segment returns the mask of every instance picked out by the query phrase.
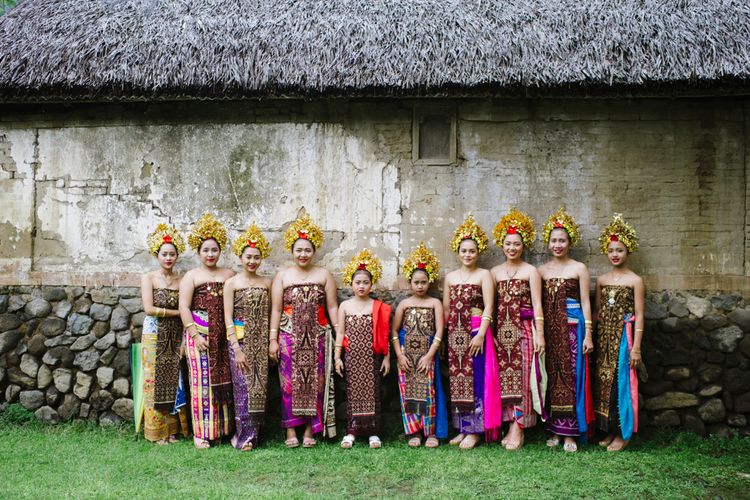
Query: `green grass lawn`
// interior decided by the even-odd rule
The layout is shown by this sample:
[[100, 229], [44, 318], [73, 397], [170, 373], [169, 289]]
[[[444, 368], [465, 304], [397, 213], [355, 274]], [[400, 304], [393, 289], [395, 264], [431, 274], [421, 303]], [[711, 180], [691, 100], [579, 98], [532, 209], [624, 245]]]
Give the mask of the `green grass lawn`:
[[545, 447], [543, 432], [530, 433], [528, 446], [517, 452], [507, 452], [498, 445], [483, 446], [471, 451], [460, 451], [446, 445], [434, 450], [408, 448], [403, 441], [386, 441], [382, 450], [368, 450], [359, 441], [352, 450], [341, 450], [336, 443], [324, 443], [313, 449], [285, 449], [280, 441], [273, 441], [250, 453], [238, 453], [228, 444], [197, 452], [189, 440], [163, 447], [153, 445], [124, 428], [105, 429], [73, 424], [45, 427], [35, 423], [20, 425], [0, 419], [0, 498], [31, 497], [252, 497], [340, 497], [375, 496], [544, 498], [577, 497], [642, 497], [655, 498], [702, 497], [747, 498], [750, 494], [750, 438], [703, 439], [687, 434], [660, 434], [634, 444], [624, 453], [608, 453], [593, 444], [572, 455]]

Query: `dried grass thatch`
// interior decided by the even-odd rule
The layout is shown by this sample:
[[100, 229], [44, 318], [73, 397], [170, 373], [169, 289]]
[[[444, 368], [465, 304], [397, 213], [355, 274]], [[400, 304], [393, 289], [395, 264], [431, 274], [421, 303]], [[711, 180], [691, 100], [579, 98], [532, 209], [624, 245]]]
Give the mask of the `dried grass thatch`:
[[0, 100], [33, 99], [219, 98], [327, 95], [451, 95], [514, 89], [521, 92], [555, 88], [602, 89], [685, 88], [716, 87], [729, 84], [742, 89], [750, 71], [750, 4], [745, 0], [329, 0], [25, 0], [0, 19]]

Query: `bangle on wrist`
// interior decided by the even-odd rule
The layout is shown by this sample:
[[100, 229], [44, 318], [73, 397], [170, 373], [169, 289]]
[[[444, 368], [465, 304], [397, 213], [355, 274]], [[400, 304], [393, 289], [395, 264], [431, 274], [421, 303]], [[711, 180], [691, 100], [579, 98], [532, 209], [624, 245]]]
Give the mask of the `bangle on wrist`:
[[542, 321], [542, 322], [544, 321], [544, 317], [542, 316], [536, 316], [533, 318], [537, 321]]

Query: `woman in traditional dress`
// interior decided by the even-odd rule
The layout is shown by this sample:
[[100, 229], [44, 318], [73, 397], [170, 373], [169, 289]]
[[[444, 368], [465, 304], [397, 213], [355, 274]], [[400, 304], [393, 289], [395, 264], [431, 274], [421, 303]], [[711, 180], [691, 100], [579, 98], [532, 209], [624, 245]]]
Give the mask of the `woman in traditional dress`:
[[439, 363], [436, 354], [442, 341], [444, 316], [441, 301], [427, 295], [429, 287], [439, 277], [439, 263], [435, 255], [421, 242], [404, 264], [403, 272], [411, 287], [412, 295], [399, 303], [394, 317], [391, 339], [398, 361], [398, 380], [403, 423], [409, 446], [418, 447], [422, 445], [420, 430], [426, 438], [425, 447], [434, 448], [439, 447], [439, 438], [447, 438], [447, 411], [445, 397], [440, 378]]
[[235, 448], [242, 451], [252, 450], [257, 444], [258, 435], [265, 416], [267, 398], [269, 343], [270, 295], [271, 282], [269, 278], [258, 276], [257, 271], [262, 262], [268, 255], [271, 249], [265, 236], [254, 222], [247, 230], [236, 238], [232, 246], [233, 252], [240, 258], [242, 273], [229, 278], [224, 285], [224, 316], [229, 344], [229, 359], [233, 384], [235, 427], [236, 431], [231, 441]]
[[613, 220], [602, 232], [599, 239], [601, 252], [606, 254], [613, 267], [609, 272], [597, 278], [596, 287], [597, 332], [595, 338], [595, 370], [593, 374], [594, 403], [597, 426], [609, 436], [599, 443], [609, 451], [619, 451], [625, 448], [638, 428], [638, 381], [636, 369], [641, 362], [641, 343], [643, 334], [645, 286], [642, 279], [628, 267], [627, 262], [630, 255], [637, 249], [638, 241], [635, 231], [619, 214], [615, 214]]
[[356, 436], [368, 436], [369, 448], [380, 448], [380, 411], [381, 405], [380, 392], [381, 378], [390, 372], [389, 343], [390, 317], [391, 307], [378, 300], [370, 298], [369, 293], [382, 274], [382, 265], [379, 259], [366, 248], [352, 258], [343, 272], [343, 281], [352, 287], [353, 297], [343, 302], [339, 307], [334, 356], [336, 373], [346, 378], [347, 392], [347, 432], [341, 443], [342, 448], [351, 448], [355, 441]]
[[499, 437], [502, 420], [497, 358], [491, 326], [493, 313], [494, 281], [490, 272], [477, 266], [479, 255], [487, 248], [489, 240], [487, 235], [470, 214], [456, 230], [450, 244], [452, 250], [458, 254], [461, 267], [446, 275], [443, 291], [443, 305], [448, 336], [447, 340], [451, 407], [453, 425], [460, 432], [448, 444], [470, 450], [477, 445], [483, 433], [488, 441], [494, 441]]
[[141, 279], [141, 293], [146, 317], [143, 324], [142, 341], [142, 358], [144, 409], [144, 435], [146, 439], [161, 445], [176, 442], [178, 432], [187, 437], [187, 422], [184, 408], [185, 402], [181, 382], [180, 369], [182, 324], [178, 308], [180, 277], [173, 272], [178, 256], [186, 250], [184, 240], [176, 228], [160, 223], [149, 236], [147, 242], [149, 252], [157, 258], [160, 268], [143, 275]]
[[228, 244], [225, 227], [210, 214], [204, 214], [196, 223], [188, 239], [189, 245], [199, 253], [200, 265], [186, 273], [180, 284], [179, 295], [179, 309], [185, 329], [184, 342], [190, 373], [190, 386], [194, 443], [197, 449], [209, 448], [211, 440], [217, 440], [231, 432], [232, 426], [231, 408], [233, 404], [232, 381], [223, 309], [223, 283], [236, 273], [217, 265], [222, 251]]
[[296, 428], [304, 425], [303, 447], [310, 448], [318, 444], [313, 434], [322, 433], [330, 438], [336, 435], [335, 423], [332, 354], [332, 330], [328, 318], [338, 318], [338, 307], [336, 295], [336, 284], [329, 270], [313, 265], [313, 256], [323, 243], [323, 233], [307, 214], [303, 214], [289, 226], [285, 234], [285, 248], [293, 254], [294, 265], [279, 272], [274, 279], [272, 287], [272, 309], [269, 352], [273, 360], [278, 360], [282, 400], [282, 427], [286, 429], [285, 445], [290, 448], [299, 446]]
[[536, 268], [523, 260], [523, 251], [532, 245], [536, 235], [532, 218], [512, 207], [510, 212], [501, 218], [493, 233], [497, 245], [501, 247], [506, 259], [504, 263], [494, 267], [491, 272], [497, 285], [497, 319], [496, 342], [502, 399], [502, 422], [510, 422], [509, 430], [502, 443], [507, 450], [516, 450], [522, 447], [524, 442], [524, 430], [536, 424], [536, 412], [541, 411], [539, 399], [542, 392], [541, 384], [539, 355], [544, 353], [545, 344], [541, 292], [541, 278]]
[[548, 421], [547, 428], [554, 434], [547, 441], [547, 446], [556, 447], [564, 440], [563, 450], [567, 452], [577, 452], [576, 436], [580, 436], [585, 441], [588, 431], [588, 424], [593, 422], [593, 404], [590, 384], [588, 355], [593, 349], [591, 311], [589, 294], [590, 286], [590, 277], [587, 266], [569, 257], [569, 250], [580, 240], [580, 228], [563, 208], [549, 218], [543, 229], [543, 239], [553, 258], [538, 268], [544, 284], [542, 292], [545, 323], [547, 390]]

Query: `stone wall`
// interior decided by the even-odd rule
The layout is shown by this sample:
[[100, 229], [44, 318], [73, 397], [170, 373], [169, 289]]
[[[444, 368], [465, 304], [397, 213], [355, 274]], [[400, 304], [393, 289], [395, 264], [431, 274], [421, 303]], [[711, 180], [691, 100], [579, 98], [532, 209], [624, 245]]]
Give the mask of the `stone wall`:
[[[35, 287], [0, 287], [0, 405], [19, 402], [45, 422], [78, 419], [97, 421], [104, 426], [132, 419], [132, 402], [130, 374], [130, 345], [139, 340], [144, 316], [137, 288]], [[750, 432], [750, 304], [738, 294], [707, 294], [662, 291], [649, 293], [646, 304], [646, 323], [643, 351], [645, 370], [641, 370], [641, 420], [643, 427], [682, 427], [700, 434], [730, 435], [733, 430], [746, 435]], [[400, 433], [398, 391], [393, 373], [383, 383], [384, 435]], [[277, 374], [272, 369], [268, 420], [270, 429], [279, 429], [280, 405]], [[345, 387], [337, 377], [337, 414], [340, 428], [345, 424]], [[379, 297], [395, 304], [404, 296], [385, 292]]]

